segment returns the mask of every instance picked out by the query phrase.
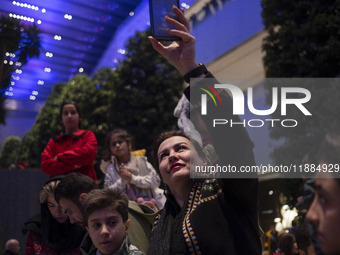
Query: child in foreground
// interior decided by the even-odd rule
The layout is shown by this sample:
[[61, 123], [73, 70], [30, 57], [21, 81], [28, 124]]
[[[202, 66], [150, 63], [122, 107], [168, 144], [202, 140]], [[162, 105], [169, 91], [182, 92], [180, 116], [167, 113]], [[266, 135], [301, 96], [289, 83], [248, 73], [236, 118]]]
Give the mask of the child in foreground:
[[85, 216], [86, 228], [94, 246], [98, 249], [88, 255], [143, 255], [144, 253], [138, 250], [138, 248], [129, 243], [129, 240], [127, 234], [130, 224], [130, 220], [128, 218], [128, 197], [119, 190], [105, 189], [94, 189], [85, 197]]

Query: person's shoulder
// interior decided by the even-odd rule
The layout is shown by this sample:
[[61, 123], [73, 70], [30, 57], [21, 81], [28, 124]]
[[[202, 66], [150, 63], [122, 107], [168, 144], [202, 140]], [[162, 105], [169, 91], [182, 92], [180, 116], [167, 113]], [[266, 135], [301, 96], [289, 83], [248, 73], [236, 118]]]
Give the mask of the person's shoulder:
[[131, 244], [130, 244], [128, 248], [128, 255], [143, 255], [145, 254], [141, 251], [135, 246]]

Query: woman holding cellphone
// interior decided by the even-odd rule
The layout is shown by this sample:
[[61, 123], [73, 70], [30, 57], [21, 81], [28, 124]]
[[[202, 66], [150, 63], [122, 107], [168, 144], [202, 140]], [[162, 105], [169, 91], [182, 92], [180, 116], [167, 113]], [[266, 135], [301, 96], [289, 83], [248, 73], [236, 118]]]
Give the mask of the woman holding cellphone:
[[[196, 165], [204, 165], [208, 160], [205, 153], [205, 146], [201, 146], [199, 142], [183, 132], [173, 131], [163, 133], [155, 139], [153, 152], [159, 170], [168, 192], [166, 204], [156, 217], [149, 246], [148, 254], [261, 254], [260, 230], [258, 224], [258, 182], [256, 178], [245, 178], [241, 179], [233, 178], [224, 179], [206, 178], [190, 179], [190, 169]], [[254, 164], [253, 144], [243, 126], [226, 129], [222, 136], [218, 136], [220, 127], [213, 129], [209, 124], [214, 117], [228, 116], [236, 121], [240, 121], [238, 116], [233, 116], [231, 110], [232, 100], [226, 92], [219, 92], [224, 105], [213, 114], [203, 116], [193, 113], [197, 118], [201, 118], [199, 122], [201, 126], [195, 128], [203, 133], [208, 134], [217, 156], [219, 165], [232, 165], [237, 167]], [[202, 64], [198, 64], [195, 58], [195, 37], [190, 34], [188, 21], [184, 18], [184, 11], [174, 6], [173, 9], [178, 18], [178, 21], [167, 16], [165, 21], [177, 28], [168, 30], [169, 34], [177, 36], [182, 40], [172, 42], [168, 47], [163, 45], [153, 37], [148, 37], [154, 48], [170, 62], [183, 75], [185, 80], [189, 83], [191, 78], [214, 78]], [[189, 89], [187, 88], [184, 93], [185, 101], [189, 105]], [[198, 102], [190, 102], [194, 105]], [[185, 124], [181, 129], [185, 130]]]

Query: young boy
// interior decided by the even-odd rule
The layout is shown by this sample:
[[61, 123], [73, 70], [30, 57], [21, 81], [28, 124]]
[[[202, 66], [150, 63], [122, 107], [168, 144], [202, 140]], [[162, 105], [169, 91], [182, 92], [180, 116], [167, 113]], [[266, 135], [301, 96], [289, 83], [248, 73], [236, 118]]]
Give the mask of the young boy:
[[[68, 216], [71, 223], [76, 223], [82, 225], [86, 223], [83, 215], [84, 213], [84, 200], [89, 192], [98, 188], [98, 187], [95, 181], [89, 177], [78, 173], [70, 173], [63, 178], [59, 184], [55, 192], [55, 198], [57, 202]], [[133, 201], [129, 201], [128, 210], [128, 216], [131, 221], [131, 226], [129, 229], [129, 238], [132, 244], [136, 246], [140, 251], [146, 252], [149, 245], [149, 239], [155, 215], [155, 213], [151, 208]], [[94, 247], [92, 244], [91, 239], [86, 235], [83, 240], [80, 248], [83, 254], [91, 254]]]
[[141, 255], [145, 253], [139, 251], [136, 247], [129, 243], [128, 236], [128, 230], [130, 225], [130, 221], [128, 218], [128, 197], [119, 190], [103, 189], [96, 189], [88, 193], [84, 201], [84, 213], [86, 228], [93, 243], [97, 250], [88, 255], [111, 255], [115, 254], [124, 255], [126, 254], [131, 255]]

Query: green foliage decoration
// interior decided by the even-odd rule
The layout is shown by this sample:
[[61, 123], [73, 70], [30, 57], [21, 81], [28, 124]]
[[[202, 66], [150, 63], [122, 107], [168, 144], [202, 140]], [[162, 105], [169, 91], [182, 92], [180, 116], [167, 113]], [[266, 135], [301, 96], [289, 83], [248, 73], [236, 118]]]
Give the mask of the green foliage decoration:
[[134, 136], [134, 149], [146, 148], [150, 153], [150, 146], [155, 136], [162, 131], [176, 128], [176, 121], [173, 115], [173, 111], [183, 90], [183, 80], [176, 70], [154, 50], [147, 38], [148, 32], [138, 33], [130, 39], [127, 45], [127, 52], [126, 59], [120, 62], [116, 70], [105, 68], [99, 69], [92, 78], [85, 75], [76, 75], [67, 82], [56, 84], [41, 110], [31, 130], [24, 135], [23, 142], [23, 150], [27, 159], [28, 167], [40, 167], [40, 155], [50, 139], [63, 131], [59, 116], [59, 109], [63, 100], [68, 99], [77, 102], [81, 109], [82, 115], [81, 128], [91, 130], [95, 133], [98, 142], [97, 155], [95, 166], [96, 171], [100, 178], [99, 163], [104, 154], [104, 143], [106, 135], [114, 128], [125, 128]]

